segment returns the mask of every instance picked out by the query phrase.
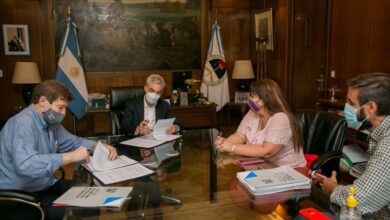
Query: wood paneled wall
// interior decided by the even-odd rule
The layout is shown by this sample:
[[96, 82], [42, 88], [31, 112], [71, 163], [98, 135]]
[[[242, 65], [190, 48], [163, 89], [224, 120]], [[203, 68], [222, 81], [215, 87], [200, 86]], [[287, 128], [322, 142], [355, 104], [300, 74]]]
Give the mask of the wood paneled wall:
[[[328, 83], [328, 87], [336, 84], [343, 90], [336, 95], [339, 99], [344, 100], [347, 90], [345, 81], [359, 74], [370, 72], [381, 72], [390, 73], [390, 62], [388, 61], [390, 56], [390, 30], [389, 26], [390, 22], [390, 1], [386, 0], [364, 1], [366, 0], [332, 0], [331, 12], [330, 45], [330, 58], [329, 71], [327, 75]], [[330, 78], [330, 70], [336, 70], [336, 78]]]
[[29, 24], [30, 46], [31, 56], [5, 56], [4, 51], [3, 36], [0, 37], [1, 41], [0, 48], [0, 69], [3, 70], [3, 76], [0, 80], [0, 98], [4, 103], [1, 108], [0, 113], [0, 120], [5, 120], [12, 115], [18, 112], [19, 106], [23, 106], [23, 101], [21, 97], [22, 85], [16, 85], [11, 83], [15, 64], [18, 61], [33, 61], [37, 62], [42, 78], [45, 76], [45, 69], [43, 63], [44, 55], [43, 51], [44, 43], [42, 36], [43, 28], [41, 21], [41, 11], [42, 3], [38, 0], [22, 0], [18, 1], [12, 0], [2, 0], [0, 3], [0, 24]]
[[[218, 22], [221, 28], [223, 42], [228, 69], [230, 89], [230, 94], [233, 98], [238, 82], [230, 78], [233, 67], [234, 61], [238, 59], [251, 59], [256, 68], [256, 56], [253, 19], [254, 12], [267, 8], [273, 7], [274, 50], [267, 52], [267, 62], [268, 70], [266, 76], [275, 80], [279, 83], [286, 94], [290, 103], [295, 103], [301, 94], [311, 91], [312, 87], [316, 88], [318, 84], [309, 83], [308, 89], [303, 89], [293, 80], [301, 76], [299, 66], [293, 64], [296, 62], [305, 63], [305, 59], [295, 60], [306, 53], [305, 51], [294, 53], [294, 28], [294, 10], [295, 0], [240, 0], [203, 0], [202, 19], [202, 60], [205, 60], [210, 37], [210, 29], [215, 20], [215, 12], [218, 11]], [[336, 82], [343, 90], [338, 96], [345, 97], [345, 80], [362, 72], [375, 71], [390, 72], [390, 65], [387, 61], [390, 54], [390, 30], [387, 26], [390, 22], [390, 1], [386, 0], [367, 1], [363, 0], [327, 0], [330, 4], [329, 18], [330, 24], [326, 27], [330, 37], [325, 50], [311, 51], [310, 56], [322, 55], [329, 51], [329, 65], [325, 67], [325, 79], [328, 87]], [[15, 61], [37, 61], [43, 79], [54, 78], [57, 58], [54, 47], [54, 38], [52, 10], [52, 0], [1, 0], [0, 5], [0, 23], [12, 23], [29, 24], [31, 41], [31, 56], [4, 56], [4, 49], [1, 41], [0, 66], [5, 75], [0, 79], [0, 99], [7, 102], [0, 111], [0, 120], [5, 120], [11, 115], [15, 113], [18, 106], [22, 105], [21, 93], [22, 87], [11, 83]], [[110, 86], [141, 85], [149, 73], [160, 73], [165, 77], [169, 86], [171, 81], [171, 71], [157, 71], [144, 72], [86, 73], [88, 87], [90, 92], [107, 93]], [[193, 71], [194, 77], [202, 78], [203, 69]], [[336, 79], [329, 78], [329, 73], [332, 69], [336, 70]], [[305, 1], [311, 0], [302, 0], [297, 7], [305, 7]], [[294, 107], [303, 107], [308, 103], [303, 102]], [[319, 69], [318, 63], [308, 69]], [[318, 74], [311, 70], [305, 74]], [[168, 86], [167, 91], [172, 90]]]

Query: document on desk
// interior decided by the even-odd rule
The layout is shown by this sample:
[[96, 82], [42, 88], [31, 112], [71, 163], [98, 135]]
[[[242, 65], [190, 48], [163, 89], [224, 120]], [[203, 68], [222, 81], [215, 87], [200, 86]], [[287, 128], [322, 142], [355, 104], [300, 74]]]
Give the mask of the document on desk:
[[118, 157], [118, 158], [114, 160], [110, 160], [108, 159], [109, 155], [109, 151], [99, 140], [90, 161], [90, 163], [86, 165], [89, 170], [94, 171], [102, 171], [114, 169], [121, 167], [128, 166], [136, 163], [138, 162], [132, 159], [131, 159], [126, 156], [122, 155]]
[[152, 148], [173, 140], [177, 139], [181, 137], [181, 135], [170, 135], [166, 133], [166, 131], [169, 127], [173, 125], [175, 118], [172, 118], [168, 119], [159, 119], [153, 129], [152, 133], [139, 137], [134, 138], [126, 141], [120, 142], [120, 144], [127, 145], [144, 148]]
[[130, 192], [132, 191], [133, 187], [72, 187], [66, 192], [53, 202], [53, 206], [67, 206], [90, 207], [121, 207], [127, 199]]
[[148, 175], [153, 173], [155, 172], [151, 170], [138, 163], [135, 164], [115, 169], [98, 172], [93, 172], [93, 175], [98, 179], [104, 184], [106, 185], [114, 183], [121, 182], [126, 180], [133, 179]]

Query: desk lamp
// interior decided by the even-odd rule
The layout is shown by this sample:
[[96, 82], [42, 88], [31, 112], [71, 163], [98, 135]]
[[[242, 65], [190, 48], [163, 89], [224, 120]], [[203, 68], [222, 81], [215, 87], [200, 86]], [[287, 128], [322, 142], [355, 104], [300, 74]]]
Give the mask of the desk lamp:
[[36, 62], [16, 62], [14, 73], [12, 81], [13, 84], [23, 84], [24, 86], [22, 92], [22, 96], [23, 100], [27, 106], [31, 103], [32, 92], [33, 90], [33, 85], [41, 82], [41, 79], [39, 71]]
[[253, 79], [254, 77], [254, 73], [252, 65], [251, 60], [236, 60], [234, 64], [232, 79], [240, 79], [240, 81], [238, 85], [238, 91], [248, 91], [249, 89], [249, 85], [247, 79]]

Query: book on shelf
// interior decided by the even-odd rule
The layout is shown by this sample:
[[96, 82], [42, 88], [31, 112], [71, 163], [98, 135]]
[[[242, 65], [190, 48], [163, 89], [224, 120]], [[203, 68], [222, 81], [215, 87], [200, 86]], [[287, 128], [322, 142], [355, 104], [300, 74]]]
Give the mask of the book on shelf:
[[132, 191], [133, 187], [72, 187], [62, 195], [53, 202], [53, 206], [67, 206], [90, 207], [121, 207], [127, 199], [128, 195]]
[[237, 175], [238, 180], [254, 195], [262, 195], [280, 192], [289, 190], [302, 189], [308, 189], [311, 187], [311, 183], [310, 179], [289, 166], [281, 166], [274, 168], [268, 169], [264, 169], [252, 171], [238, 172]]
[[107, 148], [99, 141], [91, 158], [90, 163], [82, 165], [91, 172], [94, 177], [95, 177], [104, 184], [110, 184], [140, 177], [153, 173], [153, 171], [143, 166], [136, 161], [127, 157], [123, 155], [120, 156], [114, 160], [110, 161], [108, 158], [109, 156], [109, 152]]

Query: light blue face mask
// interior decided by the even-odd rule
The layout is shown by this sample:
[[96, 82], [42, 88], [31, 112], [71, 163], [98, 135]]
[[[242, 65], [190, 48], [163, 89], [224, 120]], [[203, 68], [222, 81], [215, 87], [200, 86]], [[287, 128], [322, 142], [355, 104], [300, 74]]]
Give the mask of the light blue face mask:
[[45, 122], [49, 125], [51, 125], [60, 124], [63, 120], [65, 116], [66, 115], [64, 115], [53, 110], [50, 105], [49, 109], [44, 112], [42, 112], [43, 118]]
[[362, 106], [358, 109], [356, 109], [349, 104], [347, 102], [345, 105], [344, 111], [344, 115], [348, 124], [348, 126], [357, 130], [360, 128], [363, 122], [362, 121], [358, 121], [357, 117], [357, 113], [364, 105]]

